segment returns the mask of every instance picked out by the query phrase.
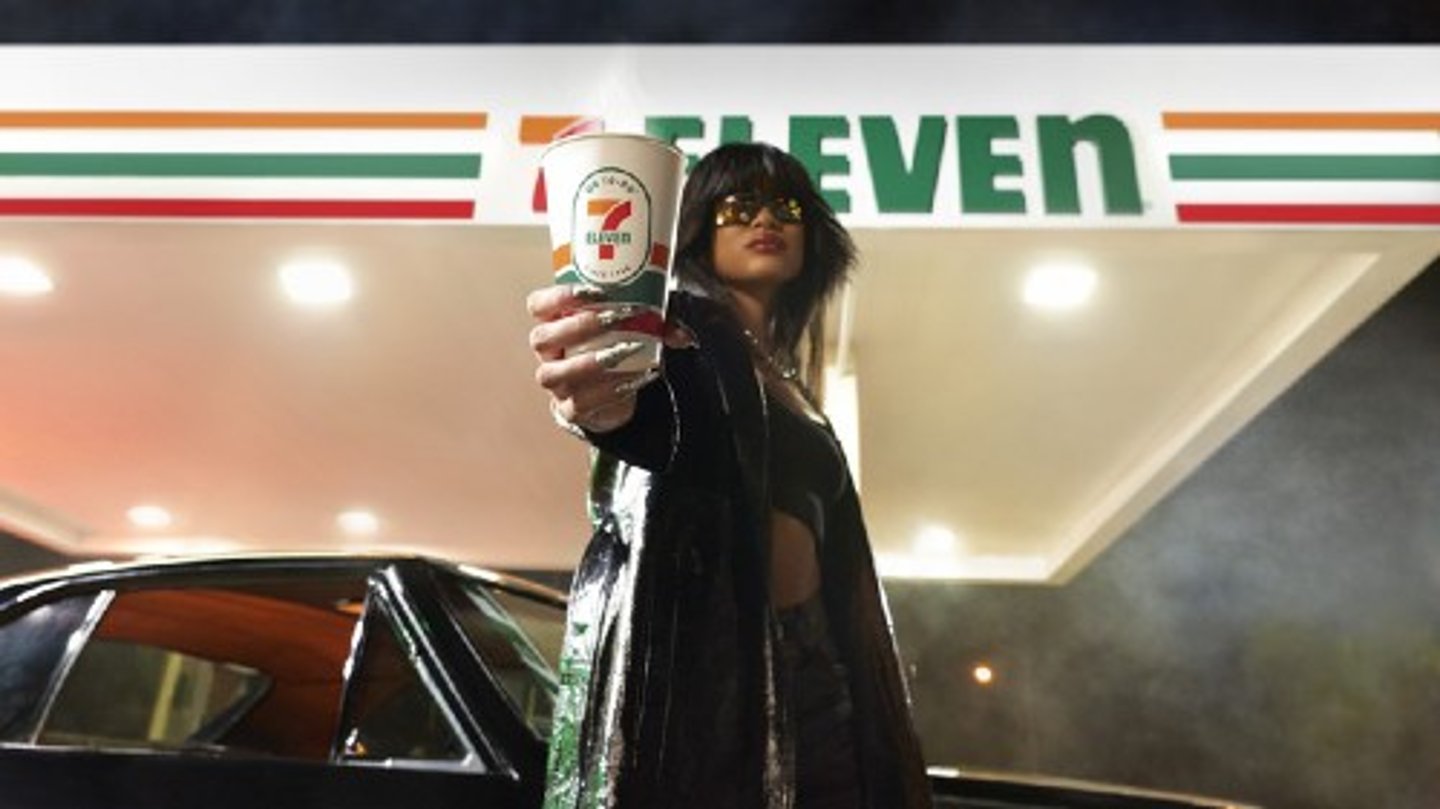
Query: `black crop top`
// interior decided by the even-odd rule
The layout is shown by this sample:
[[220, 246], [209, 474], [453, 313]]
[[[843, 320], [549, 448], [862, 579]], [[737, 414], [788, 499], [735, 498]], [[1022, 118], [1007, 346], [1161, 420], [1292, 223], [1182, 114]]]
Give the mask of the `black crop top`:
[[769, 467], [772, 507], [792, 516], [806, 524], [818, 543], [823, 542], [826, 516], [830, 506], [838, 500], [844, 488], [846, 477], [844, 458], [834, 436], [827, 428], [781, 404], [774, 396], [767, 394], [770, 432]]

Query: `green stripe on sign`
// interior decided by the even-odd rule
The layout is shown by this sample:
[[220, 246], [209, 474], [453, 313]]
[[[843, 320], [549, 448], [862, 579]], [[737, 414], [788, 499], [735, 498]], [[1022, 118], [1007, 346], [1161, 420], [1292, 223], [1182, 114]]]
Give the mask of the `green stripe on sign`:
[[1432, 155], [1174, 155], [1169, 159], [1172, 177], [1178, 180], [1440, 180], [1440, 154]]
[[[624, 286], [603, 285], [609, 300], [614, 302], [633, 303], [641, 303], [657, 307], [664, 298], [667, 278], [665, 273], [652, 270], [646, 270], [632, 282]], [[570, 284], [585, 283], [572, 264], [556, 274], [555, 279], [556, 284]]]
[[433, 154], [260, 154], [159, 153], [151, 154], [123, 153], [0, 153], [0, 176], [213, 177], [362, 178], [421, 178], [474, 179], [480, 176], [481, 159], [479, 155]]

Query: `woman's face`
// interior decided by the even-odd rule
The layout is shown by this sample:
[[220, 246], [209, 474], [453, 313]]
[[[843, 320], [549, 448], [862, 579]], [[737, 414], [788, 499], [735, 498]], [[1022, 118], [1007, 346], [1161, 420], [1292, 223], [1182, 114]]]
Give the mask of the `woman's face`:
[[764, 194], [734, 194], [721, 199], [714, 205], [713, 265], [719, 278], [728, 285], [771, 296], [783, 285], [799, 275], [803, 269], [805, 232], [800, 204], [794, 198]]

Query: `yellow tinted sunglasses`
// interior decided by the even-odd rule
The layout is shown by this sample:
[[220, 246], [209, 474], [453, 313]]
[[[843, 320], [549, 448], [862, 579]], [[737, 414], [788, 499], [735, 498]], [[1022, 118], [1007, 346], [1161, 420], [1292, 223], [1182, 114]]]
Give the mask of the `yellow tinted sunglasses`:
[[749, 225], [759, 214], [762, 208], [768, 210], [776, 221], [785, 224], [793, 224], [803, 222], [803, 209], [799, 201], [792, 197], [777, 197], [766, 201], [754, 194], [731, 194], [717, 201], [714, 206], [716, 227], [723, 227], [733, 225]]

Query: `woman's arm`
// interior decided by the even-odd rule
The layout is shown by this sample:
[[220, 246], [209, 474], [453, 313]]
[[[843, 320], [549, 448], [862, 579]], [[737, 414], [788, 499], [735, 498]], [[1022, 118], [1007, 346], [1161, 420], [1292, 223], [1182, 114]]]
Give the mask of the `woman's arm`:
[[641, 388], [635, 398], [631, 417], [616, 428], [605, 430], [597, 430], [580, 427], [581, 435], [595, 447], [631, 464], [656, 472], [666, 472], [672, 467], [679, 442], [677, 426], [679, 419], [671, 383], [662, 374], [661, 378]]

